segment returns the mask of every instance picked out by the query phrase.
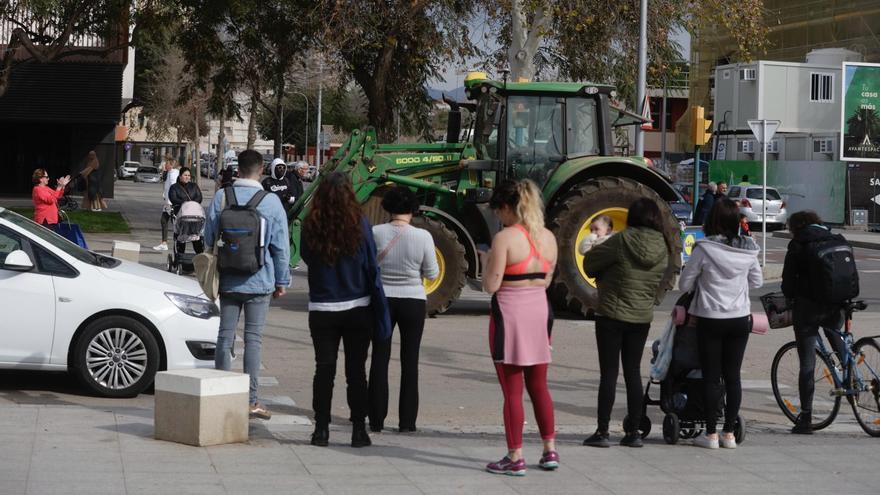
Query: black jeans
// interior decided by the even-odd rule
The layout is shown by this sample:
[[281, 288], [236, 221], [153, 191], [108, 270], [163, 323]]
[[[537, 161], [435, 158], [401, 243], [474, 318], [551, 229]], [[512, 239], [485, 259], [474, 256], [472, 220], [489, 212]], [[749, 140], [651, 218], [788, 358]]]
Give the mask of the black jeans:
[[607, 432], [609, 427], [611, 413], [615, 400], [619, 363], [622, 362], [627, 395], [627, 406], [628, 424], [624, 424], [624, 431], [629, 432], [637, 431], [640, 424], [643, 408], [643, 394], [640, 367], [643, 352], [650, 326], [650, 323], [638, 324], [624, 322], [605, 317], [598, 316], [596, 322], [596, 334], [600, 371], [600, 381], [598, 399], [598, 429]]
[[[424, 327], [426, 310], [426, 300], [388, 297], [388, 301], [390, 312], [392, 328], [396, 325], [400, 328], [400, 352], [401, 374], [399, 405], [399, 428], [415, 428], [418, 411], [419, 396], [418, 387], [418, 368], [420, 345]], [[373, 350], [370, 370], [369, 391], [370, 400], [369, 415], [371, 428], [376, 429], [383, 428], [388, 409], [389, 396], [388, 371], [391, 352], [391, 338], [383, 342], [373, 342]]]
[[699, 317], [697, 323], [697, 332], [704, 387], [704, 410], [707, 435], [716, 433], [719, 405], [722, 397], [721, 384], [722, 377], [726, 398], [724, 411], [725, 419], [723, 432], [733, 432], [742, 401], [741, 380], [741, 367], [751, 329], [750, 316], [725, 319], [715, 319]]
[[162, 242], [167, 242], [168, 234], [168, 225], [170, 221], [171, 217], [170, 213], [163, 210], [160, 222], [161, 226], [162, 238]]
[[836, 352], [839, 358], [847, 352], [843, 338], [829, 329], [839, 330], [843, 324], [843, 314], [839, 308], [826, 307], [798, 299], [795, 303], [793, 316], [795, 337], [800, 366], [798, 383], [801, 412], [811, 414], [815, 387], [816, 344], [819, 338], [818, 330], [821, 326], [832, 348]]
[[372, 330], [373, 313], [369, 307], [362, 307], [344, 311], [309, 311], [309, 324], [315, 352], [316, 367], [313, 383], [313, 408], [317, 425], [329, 425], [331, 418], [331, 404], [340, 339], [343, 343], [345, 359], [345, 372], [347, 387], [347, 399], [352, 422], [363, 424], [367, 415], [368, 399], [366, 373], [366, 362]]

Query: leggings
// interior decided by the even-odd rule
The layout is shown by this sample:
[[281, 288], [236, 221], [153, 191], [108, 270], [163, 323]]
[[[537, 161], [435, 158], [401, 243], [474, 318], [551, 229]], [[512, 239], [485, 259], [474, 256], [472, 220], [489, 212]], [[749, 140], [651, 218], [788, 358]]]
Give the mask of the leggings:
[[535, 414], [542, 440], [549, 440], [555, 438], [555, 423], [552, 399], [547, 386], [547, 377], [548, 363], [529, 366], [519, 366], [500, 363], [495, 363], [496, 371], [504, 398], [503, 416], [508, 449], [514, 450], [522, 447], [524, 417], [523, 398], [523, 384], [527, 390], [533, 404]]
[[839, 310], [821, 308], [820, 304], [805, 308], [803, 303], [799, 304], [799, 300], [795, 306], [794, 323], [795, 337], [800, 366], [798, 383], [801, 412], [807, 414], [811, 414], [815, 387], [816, 346], [819, 338], [818, 330], [821, 326], [831, 346], [832, 350], [836, 352], [839, 358], [847, 353], [845, 343], [841, 337], [829, 329], [840, 329], [843, 324], [843, 316]]
[[[204, 244], [202, 239], [192, 241], [193, 247], [196, 254], [202, 253], [204, 250]], [[186, 250], [186, 242], [176, 242], [175, 246], [177, 254], [183, 254]]]
[[596, 322], [596, 334], [600, 371], [600, 381], [598, 397], [598, 430], [608, 432], [611, 413], [615, 400], [619, 363], [622, 362], [627, 395], [627, 424], [623, 424], [626, 432], [638, 431], [643, 411], [643, 393], [640, 369], [642, 356], [650, 326], [649, 323], [639, 324], [626, 322], [599, 316]]
[[707, 435], [716, 433], [718, 410], [722, 399], [721, 378], [726, 394], [723, 432], [733, 433], [742, 400], [741, 379], [741, 367], [750, 333], [750, 316], [734, 318], [722, 319], [698, 318], [697, 327], [698, 342], [704, 385], [704, 408]]
[[[399, 428], [415, 429], [419, 402], [418, 377], [418, 367], [420, 346], [424, 327], [426, 310], [426, 300], [421, 299], [388, 297], [392, 328], [397, 325], [400, 331], [400, 354], [401, 376], [399, 400]], [[391, 338], [384, 341], [374, 341], [370, 370], [369, 384], [370, 406], [369, 411], [370, 427], [376, 429], [383, 428], [388, 409], [389, 395], [388, 370], [391, 353]]]
[[168, 224], [171, 218], [170, 214], [166, 211], [163, 211], [160, 222], [161, 226], [162, 238], [162, 243], [167, 242], [168, 234]]

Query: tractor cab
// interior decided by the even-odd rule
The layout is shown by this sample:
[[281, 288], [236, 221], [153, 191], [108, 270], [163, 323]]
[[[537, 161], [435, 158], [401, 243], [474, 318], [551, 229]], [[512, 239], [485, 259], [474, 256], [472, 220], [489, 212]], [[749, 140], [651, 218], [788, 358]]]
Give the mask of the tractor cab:
[[477, 100], [473, 136], [478, 159], [492, 162], [491, 170], [499, 173], [504, 178], [532, 180], [542, 188], [561, 164], [573, 158], [589, 156], [606, 156], [613, 153], [612, 126], [604, 123], [616, 121], [618, 110], [612, 108], [609, 103], [614, 91], [609, 86], [575, 83], [542, 82], [524, 83], [506, 83], [488, 80], [483, 74], [470, 74], [465, 82], [469, 98]]

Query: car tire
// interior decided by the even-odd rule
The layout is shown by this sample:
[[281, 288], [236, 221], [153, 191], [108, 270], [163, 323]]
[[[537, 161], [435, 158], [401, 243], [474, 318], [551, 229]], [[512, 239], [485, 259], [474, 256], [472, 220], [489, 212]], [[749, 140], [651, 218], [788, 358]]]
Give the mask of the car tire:
[[141, 323], [133, 318], [122, 316], [106, 316], [91, 322], [75, 341], [72, 347], [72, 363], [71, 370], [87, 389], [100, 396], [115, 398], [134, 397], [146, 389], [153, 383], [160, 362], [160, 350], [155, 336]]

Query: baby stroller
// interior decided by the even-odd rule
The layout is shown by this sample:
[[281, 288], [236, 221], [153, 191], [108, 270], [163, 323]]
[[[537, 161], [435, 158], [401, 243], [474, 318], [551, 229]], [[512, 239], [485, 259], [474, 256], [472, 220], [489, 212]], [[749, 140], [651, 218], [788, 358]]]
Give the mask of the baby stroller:
[[193, 261], [194, 253], [185, 253], [186, 242], [202, 242], [206, 218], [204, 209], [198, 202], [188, 201], [183, 203], [176, 213], [172, 210], [171, 220], [173, 224], [174, 248], [168, 255], [167, 271], [179, 274], [187, 274], [194, 272]]
[[[703, 378], [700, 364], [697, 339], [696, 319], [688, 314], [683, 325], [674, 325], [671, 321], [667, 332], [674, 332], [674, 335], [667, 334], [652, 344], [652, 362], [654, 366], [644, 394], [643, 402], [644, 406], [643, 417], [647, 418], [647, 406], [659, 406], [665, 414], [662, 428], [663, 438], [669, 444], [676, 444], [680, 438], [691, 439], [700, 435], [705, 427], [705, 407], [716, 407], [719, 413], [717, 417], [723, 418], [724, 399], [723, 394], [718, 404], [710, 405], [705, 403]], [[745, 440], [745, 422], [742, 416], [738, 416], [734, 428], [734, 435], [738, 444]], [[660, 386], [660, 399], [652, 399], [649, 392], [652, 386]], [[661, 361], [668, 361], [668, 366], [664, 375], [657, 365]], [[644, 422], [640, 429], [643, 436], [647, 436]], [[650, 431], [650, 421], [646, 430]]]

